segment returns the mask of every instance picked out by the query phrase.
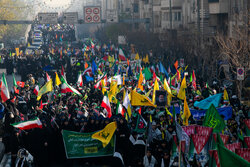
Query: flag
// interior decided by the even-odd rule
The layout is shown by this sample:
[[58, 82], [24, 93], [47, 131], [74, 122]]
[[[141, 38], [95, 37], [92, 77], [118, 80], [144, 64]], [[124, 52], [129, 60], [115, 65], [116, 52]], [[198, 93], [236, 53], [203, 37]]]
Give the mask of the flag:
[[157, 106], [153, 104], [152, 101], [150, 101], [147, 97], [140, 94], [133, 90], [132, 89], [131, 96], [131, 105], [134, 106], [151, 106], [155, 107]]
[[228, 166], [237, 167], [249, 167], [250, 165], [250, 163], [249, 162], [238, 155], [229, 150], [222, 145], [218, 142], [217, 145], [217, 149], [219, 157], [220, 165], [222, 167], [230, 167]]
[[36, 85], [33, 91], [36, 96], [38, 95], [39, 90], [39, 86], [37, 85]]
[[79, 73], [77, 83], [78, 86], [82, 87], [83, 86], [83, 82], [81, 73]]
[[159, 85], [157, 80], [156, 78], [154, 85], [153, 94], [152, 98], [153, 102], [154, 105], [155, 103], [155, 98], [157, 97], [155, 97], [157, 89], [158, 91], [159, 89]]
[[166, 78], [169, 78], [168, 73], [160, 61], [159, 67], [159, 71], [164, 74], [165, 74]]
[[55, 79], [55, 86], [59, 86], [61, 83], [61, 82], [58, 76], [57, 72], [55, 72], [55, 76], [56, 74]]
[[39, 109], [43, 109], [43, 106], [42, 99], [40, 103]]
[[138, 52], [135, 57], [135, 60], [139, 60], [140, 58]]
[[176, 60], [176, 62], [174, 64], [175, 69], [177, 70], [178, 68], [178, 60]]
[[112, 115], [110, 102], [108, 97], [107, 94], [103, 97], [103, 100], [101, 104], [101, 107], [105, 108], [108, 114], [107, 116], [109, 119]]
[[95, 76], [95, 73], [97, 70], [98, 69], [96, 64], [94, 60], [92, 62], [92, 72]]
[[82, 96], [82, 94], [77, 90], [68, 84], [65, 78], [62, 76], [61, 79], [62, 83], [61, 88], [61, 92], [64, 93], [71, 92], [76, 94], [80, 96]]
[[192, 78], [192, 85], [195, 90], [197, 89], [196, 84], [196, 78], [194, 70], [193, 69]]
[[62, 64], [61, 69], [61, 75], [65, 77], [64, 68]]
[[4, 72], [2, 75], [1, 90], [1, 98], [3, 102], [7, 101], [10, 97], [7, 83]]
[[206, 113], [203, 123], [204, 126], [212, 127], [215, 133], [216, 132], [221, 132], [225, 127], [226, 126], [223, 119], [221, 117], [216, 109], [212, 103]]
[[201, 109], [208, 109], [212, 103], [215, 107], [218, 107], [221, 99], [222, 93], [218, 93], [220, 94], [216, 94], [205, 99], [198, 102], [197, 100], [194, 104], [194, 107], [197, 107]]
[[144, 133], [146, 129], [147, 125], [147, 123], [146, 122], [140, 114], [137, 114], [137, 121], [136, 125], [135, 130], [137, 133]]
[[131, 106], [129, 98], [128, 92], [127, 90], [123, 101], [123, 105], [127, 110], [129, 117], [131, 117], [131, 113], [132, 115], [131, 110]]
[[121, 114], [124, 118], [125, 110], [123, 108], [122, 103], [121, 105], [119, 101], [118, 101], [116, 109], [116, 114]]
[[39, 118], [34, 118], [36, 119], [27, 120], [29, 121], [20, 122], [12, 124], [10, 124], [16, 128], [20, 129], [21, 130], [26, 130], [36, 128], [42, 128], [42, 124]]
[[16, 82], [14, 74], [12, 75], [13, 77], [13, 88], [15, 93], [18, 94], [19, 94], [19, 89], [16, 87], [18, 87]]
[[46, 71], [46, 77], [48, 83], [51, 79], [47, 72]]
[[109, 123], [109, 124], [105, 126], [105, 128], [93, 134], [92, 137], [94, 139], [96, 139], [102, 142], [104, 148], [108, 145], [110, 141], [113, 136], [114, 133], [117, 128], [117, 126], [116, 122], [113, 122]]
[[143, 75], [141, 70], [140, 72], [140, 76], [138, 82], [138, 87], [142, 92], [144, 89], [142, 84], [143, 80]]
[[41, 99], [42, 95], [49, 92], [53, 90], [52, 80], [48, 81], [39, 91], [37, 97], [37, 101], [39, 101]]
[[185, 96], [184, 102], [184, 106], [183, 121], [183, 125], [188, 126], [188, 120], [191, 115], [187, 102], [186, 98]]
[[82, 74], [83, 75], [85, 75], [87, 72], [89, 75], [92, 74], [92, 69], [93, 68], [89, 67], [86, 69], [85, 70]]
[[186, 98], [185, 92], [185, 88], [187, 88], [186, 81], [186, 77], [184, 77], [181, 83], [181, 86], [179, 92], [177, 96], [178, 98], [184, 100], [185, 96]]
[[172, 95], [171, 90], [167, 82], [166, 78], [164, 78], [164, 85], [163, 86], [166, 91], [167, 91], [168, 95]]
[[147, 80], [150, 80], [152, 78], [152, 74], [148, 67], [144, 69], [143, 72], [145, 76], [146, 81]]
[[119, 57], [121, 61], [126, 61], [126, 58], [124, 53], [122, 49], [120, 47], [119, 49]]
[[18, 81], [16, 82], [19, 87], [24, 88], [25, 84], [25, 82]]
[[226, 88], [224, 88], [224, 91], [223, 96], [224, 102], [229, 102], [229, 99], [228, 94]]

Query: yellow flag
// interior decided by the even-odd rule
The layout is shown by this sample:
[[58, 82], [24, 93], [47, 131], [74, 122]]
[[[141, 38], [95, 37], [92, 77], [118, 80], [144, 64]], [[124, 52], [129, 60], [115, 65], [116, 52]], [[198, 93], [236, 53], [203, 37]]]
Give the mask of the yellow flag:
[[153, 104], [155, 104], [155, 94], [158, 89], [159, 91], [159, 85], [157, 79], [155, 79], [154, 87], [152, 99], [153, 100]]
[[146, 95], [144, 96], [149, 97], [150, 94], [152, 90], [151, 88], [146, 94]]
[[138, 52], [135, 57], [135, 60], [139, 60], [140, 58]]
[[[116, 103], [116, 101], [117, 101], [115, 97], [116, 97], [117, 91], [118, 90], [117, 87], [117, 82], [115, 82], [111, 81], [111, 83], [110, 90], [108, 94], [109, 100], [111, 102]], [[112, 78], [111, 79], [112, 81]]]
[[145, 63], [149, 63], [149, 61], [148, 54], [147, 54], [145, 59]]
[[42, 95], [49, 92], [53, 90], [53, 86], [52, 79], [48, 81], [39, 91], [37, 97], [37, 101], [39, 101], [41, 99]]
[[178, 98], [184, 100], [186, 96], [185, 93], [185, 88], [187, 88], [186, 83], [186, 77], [184, 77], [182, 81], [181, 86], [179, 92], [177, 96]]
[[138, 82], [138, 88], [142, 90], [141, 91], [145, 90], [143, 88], [142, 81], [143, 83], [143, 75], [141, 70], [140, 73], [140, 74]]
[[150, 123], [152, 123], [152, 115], [150, 113]]
[[172, 95], [171, 90], [167, 82], [166, 77], [164, 80], [164, 85], [163, 86], [165, 90], [166, 90], [168, 94]]
[[172, 95], [168, 94], [167, 97], [167, 105], [170, 106], [171, 106], [172, 97], [174, 97]]
[[16, 54], [16, 56], [20, 56], [19, 55], [20, 51], [19, 53], [19, 48], [15, 48]]
[[30, 47], [31, 46], [29, 42], [28, 43], [27, 47]]
[[188, 126], [188, 120], [191, 115], [191, 113], [188, 106], [187, 101], [185, 96], [184, 102], [184, 106], [183, 121], [183, 125]]
[[131, 105], [134, 106], [149, 106], [158, 107], [151, 102], [153, 101], [150, 101], [147, 97], [140, 94], [133, 90], [132, 89], [131, 96]]
[[131, 108], [130, 104], [129, 106], [128, 104], [127, 112], [130, 118], [131, 118], [132, 113]]
[[228, 93], [227, 92], [226, 88], [224, 88], [224, 93], [223, 97], [224, 101], [229, 101]]
[[55, 72], [56, 76], [55, 77], [55, 86], [59, 86], [61, 83], [61, 82], [58, 76], [57, 72]]
[[93, 134], [92, 137], [94, 139], [96, 139], [102, 142], [104, 148], [108, 145], [110, 141], [113, 136], [114, 133], [117, 128], [117, 126], [116, 122], [113, 122], [109, 123], [109, 124], [105, 126], [105, 128]]
[[166, 110], [167, 115], [171, 115], [169, 116], [173, 117], [171, 113], [169, 111], [167, 107], [165, 108]]

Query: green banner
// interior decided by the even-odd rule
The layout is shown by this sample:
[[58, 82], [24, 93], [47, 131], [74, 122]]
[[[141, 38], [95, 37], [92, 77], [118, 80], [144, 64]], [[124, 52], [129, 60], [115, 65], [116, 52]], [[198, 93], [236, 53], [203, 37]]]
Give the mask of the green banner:
[[108, 144], [104, 149], [101, 141], [94, 139], [91, 138], [92, 134], [96, 133], [95, 132], [91, 133], [82, 133], [64, 130], [63, 129], [62, 133], [64, 144], [66, 155], [68, 159], [77, 158], [97, 157], [104, 156], [113, 156], [115, 148], [115, 137], [113, 136], [109, 144]]

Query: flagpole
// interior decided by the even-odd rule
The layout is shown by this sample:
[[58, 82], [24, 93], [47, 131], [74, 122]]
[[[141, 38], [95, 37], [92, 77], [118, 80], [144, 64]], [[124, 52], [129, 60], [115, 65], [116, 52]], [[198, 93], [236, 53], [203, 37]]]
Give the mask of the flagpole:
[[181, 167], [181, 140], [179, 143], [179, 167]]

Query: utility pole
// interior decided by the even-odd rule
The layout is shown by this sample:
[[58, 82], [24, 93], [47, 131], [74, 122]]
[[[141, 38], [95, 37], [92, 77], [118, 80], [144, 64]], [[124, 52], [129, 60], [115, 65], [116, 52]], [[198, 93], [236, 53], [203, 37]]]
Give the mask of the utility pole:
[[169, 11], [170, 15], [169, 13], [170, 23], [170, 30], [172, 30], [172, 7], [171, 0], [169, 0]]

